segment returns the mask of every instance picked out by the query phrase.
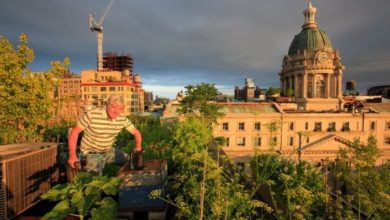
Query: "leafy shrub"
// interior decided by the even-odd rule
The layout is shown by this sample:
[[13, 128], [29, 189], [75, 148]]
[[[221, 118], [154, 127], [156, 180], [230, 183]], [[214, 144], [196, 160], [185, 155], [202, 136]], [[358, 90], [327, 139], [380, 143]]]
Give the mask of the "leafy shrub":
[[118, 178], [109, 178], [105, 176], [93, 176], [89, 173], [82, 172], [76, 176], [74, 182], [66, 184], [61, 184], [57, 185], [45, 193], [41, 195], [41, 198], [55, 202], [58, 201], [57, 205], [49, 212], [43, 216], [42, 220], [54, 220], [63, 219], [71, 214], [76, 214], [83, 220], [86, 216], [90, 216], [94, 220], [99, 220], [114, 219], [116, 216], [117, 202], [110, 196], [115, 196], [118, 192], [118, 188], [122, 182], [122, 180]]

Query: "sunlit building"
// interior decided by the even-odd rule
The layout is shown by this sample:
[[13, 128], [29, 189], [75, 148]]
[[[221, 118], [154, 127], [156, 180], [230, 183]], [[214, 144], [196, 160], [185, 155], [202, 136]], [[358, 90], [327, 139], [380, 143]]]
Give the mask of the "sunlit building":
[[125, 105], [124, 114], [127, 115], [144, 112], [144, 90], [142, 87], [141, 77], [139, 75], [131, 73], [132, 67], [132, 59], [128, 56], [123, 55], [116, 58], [113, 54], [109, 54], [109, 56], [103, 58], [103, 66], [107, 69], [99, 70], [85, 70], [81, 72], [81, 98], [87, 101], [88, 104], [99, 107], [105, 105], [107, 98], [111, 95], [118, 95], [123, 96]]
[[[346, 149], [355, 138], [359, 138], [362, 142], [366, 142], [370, 134], [376, 137], [381, 156], [376, 164], [381, 164], [390, 159], [390, 104], [382, 103], [369, 103], [362, 101], [357, 102], [350, 108], [344, 110], [342, 88], [342, 80], [344, 67], [341, 63], [340, 53], [333, 48], [329, 36], [323, 31], [318, 29], [315, 19], [316, 9], [309, 2], [309, 7], [304, 11], [305, 21], [301, 32], [294, 37], [287, 55], [283, 57], [282, 69], [279, 75], [281, 84], [282, 93], [286, 94], [288, 89], [292, 90], [294, 95], [288, 101], [256, 103], [252, 102], [240, 103], [218, 103], [225, 115], [218, 120], [213, 129], [213, 135], [226, 138], [226, 143], [222, 149], [228, 157], [240, 163], [247, 163], [254, 154], [270, 151], [275, 151], [288, 157], [306, 160], [316, 163], [335, 159], [341, 147]], [[163, 114], [168, 119], [175, 116], [177, 105], [170, 104]]]

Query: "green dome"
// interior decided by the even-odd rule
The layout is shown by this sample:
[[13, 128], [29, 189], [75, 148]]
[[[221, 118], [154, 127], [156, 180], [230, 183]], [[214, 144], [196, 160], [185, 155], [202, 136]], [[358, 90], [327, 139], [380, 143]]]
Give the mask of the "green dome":
[[298, 34], [294, 37], [294, 39], [291, 44], [288, 53], [288, 55], [292, 55], [297, 53], [299, 49], [300, 50], [306, 50], [313, 51], [321, 49], [326, 48], [332, 49], [332, 44], [326, 32], [318, 29], [313, 29], [309, 28], [303, 30]]

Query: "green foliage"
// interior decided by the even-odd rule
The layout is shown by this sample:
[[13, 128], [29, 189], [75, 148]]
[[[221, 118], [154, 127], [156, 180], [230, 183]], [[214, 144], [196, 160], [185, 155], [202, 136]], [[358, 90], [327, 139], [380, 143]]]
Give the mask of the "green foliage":
[[292, 88], [288, 88], [290, 89], [287, 89], [286, 94], [289, 98], [290, 97], [294, 95], [294, 90]]
[[[135, 126], [142, 134], [142, 146], [145, 151], [143, 156], [145, 160], [150, 159], [166, 159], [170, 158], [170, 142], [172, 135], [172, 130], [169, 126], [161, 124], [158, 117], [148, 116], [137, 116], [129, 116], [129, 118]], [[114, 146], [119, 148], [128, 154], [134, 148], [135, 144], [133, 136], [126, 131], [127, 130], [122, 130], [118, 135], [115, 142]]]
[[[174, 181], [171, 182], [170, 187], [174, 193], [171, 200], [166, 200], [179, 208], [175, 217], [190, 219], [198, 219], [203, 217], [203, 219], [248, 219], [256, 215], [255, 210], [257, 208], [265, 209], [270, 207], [259, 201], [252, 199], [253, 192], [248, 191], [240, 181], [241, 175], [225, 168], [219, 166], [218, 162], [211, 157], [208, 152], [208, 148], [213, 141], [217, 141], [211, 136], [211, 129], [203, 117], [191, 116], [177, 126], [174, 131], [173, 136], [173, 146], [172, 154], [175, 170], [173, 175]], [[158, 192], [154, 192], [150, 196], [160, 198]]]
[[344, 197], [349, 197], [352, 204], [359, 210], [374, 219], [390, 219], [390, 200], [389, 191], [390, 193], [389, 181], [390, 171], [388, 163], [379, 168], [375, 166], [376, 159], [378, 158], [379, 154], [375, 138], [371, 136], [367, 139], [367, 143], [362, 143], [357, 139], [352, 142], [349, 149], [341, 149], [333, 167], [333, 172], [335, 175], [337, 180], [346, 186], [347, 191]]
[[62, 184], [57, 185], [45, 193], [41, 195], [41, 198], [52, 201], [59, 201], [55, 207], [42, 218], [43, 220], [48, 219], [63, 219], [70, 214], [74, 214], [77, 213], [81, 219], [87, 216], [91, 215], [92, 219], [115, 219], [117, 204], [110, 196], [115, 196], [118, 192], [118, 188], [122, 182], [120, 179], [113, 177], [112, 179], [105, 176], [93, 176], [89, 173], [81, 173], [75, 177], [74, 183]]
[[271, 196], [274, 200], [273, 202], [276, 209], [275, 213], [278, 219], [312, 219], [316, 217], [324, 216], [325, 204], [327, 200], [326, 191], [326, 185], [317, 169], [307, 162], [304, 161], [296, 163], [277, 154], [262, 154], [254, 157], [251, 162], [251, 167], [255, 175], [255, 180], [258, 185], [263, 187], [268, 186]]
[[223, 113], [220, 112], [220, 107], [211, 101], [215, 101], [218, 94], [218, 90], [216, 89], [214, 84], [202, 83], [198, 85], [189, 85], [185, 87], [186, 89], [185, 93], [186, 95], [182, 102], [182, 108], [178, 109], [179, 113], [190, 114], [200, 114], [205, 120], [205, 121], [211, 125], [211, 123], [215, 123], [217, 118], [223, 116]]
[[273, 96], [279, 94], [280, 94], [281, 91], [280, 88], [273, 87], [269, 87], [269, 88], [266, 93], [267, 96]]
[[56, 61], [52, 63], [53, 67], [48, 72], [34, 73], [27, 67], [34, 60], [34, 52], [27, 44], [27, 35], [21, 34], [19, 38], [19, 45], [15, 48], [5, 37], [0, 36], [0, 124], [0, 143], [2, 144], [31, 141], [41, 141], [45, 126], [52, 115], [53, 106], [51, 94], [53, 93], [55, 84], [54, 78], [59, 76], [62, 72], [67, 71], [66, 67], [69, 63], [69, 59], [65, 59], [64, 63]]
[[59, 142], [66, 143], [68, 142], [68, 129], [74, 125], [67, 121], [62, 121], [56, 124], [46, 126], [44, 133], [44, 141], [49, 141], [56, 142], [57, 140], [57, 138]]
[[269, 134], [269, 139], [268, 144], [269, 150], [274, 150], [277, 145], [277, 137], [276, 135], [278, 131], [281, 127], [281, 122], [277, 120], [274, 120], [262, 125], [268, 130]]

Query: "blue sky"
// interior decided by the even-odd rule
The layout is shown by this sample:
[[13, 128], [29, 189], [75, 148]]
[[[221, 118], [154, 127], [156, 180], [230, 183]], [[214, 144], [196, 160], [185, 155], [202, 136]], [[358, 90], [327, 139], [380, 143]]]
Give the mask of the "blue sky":
[[[172, 97], [186, 85], [204, 82], [216, 84], [221, 91], [232, 94], [235, 85], [243, 86], [245, 77], [253, 78], [259, 87], [279, 86], [279, 73], [283, 57], [287, 52], [293, 37], [300, 32], [304, 20], [302, 12], [307, 6], [307, 1], [302, 0], [133, 0], [115, 0], [104, 22], [104, 52], [127, 52], [134, 56], [134, 70], [141, 75], [144, 87], [158, 95]], [[36, 71], [48, 69], [52, 60], [63, 60], [67, 55], [71, 60], [70, 70], [78, 74], [84, 69], [92, 69], [96, 67], [96, 34], [89, 30], [88, 15], [92, 14], [99, 19], [110, 0], [36, 0], [32, 1], [14, 0], [0, 2], [0, 33], [16, 44], [19, 33], [26, 33], [29, 37], [29, 44], [35, 51], [36, 58], [31, 68]], [[335, 48], [339, 49], [345, 69], [344, 81], [352, 79], [357, 81], [358, 89], [364, 92], [370, 86], [390, 84], [390, 25], [389, 0], [368, 1], [364, 0], [312, 0], [313, 5], [317, 8], [317, 20], [319, 27], [327, 32]]]

